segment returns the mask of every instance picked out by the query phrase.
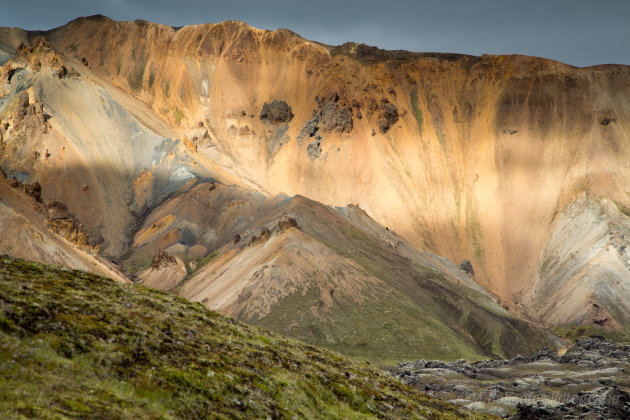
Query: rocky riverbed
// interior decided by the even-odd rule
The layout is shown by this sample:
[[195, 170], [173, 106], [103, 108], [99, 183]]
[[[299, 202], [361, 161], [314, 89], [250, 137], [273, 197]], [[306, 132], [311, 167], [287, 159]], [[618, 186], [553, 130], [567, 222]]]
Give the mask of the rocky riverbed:
[[630, 345], [617, 343], [599, 338], [585, 338], [580, 340], [560, 357], [546, 349], [530, 357], [518, 356], [512, 359], [488, 360], [471, 363], [465, 361], [449, 362], [419, 360], [414, 362], [399, 363], [397, 367], [389, 371], [404, 382], [419, 388], [432, 395], [473, 410], [512, 419], [539, 419], [543, 418], [580, 419], [630, 419]]

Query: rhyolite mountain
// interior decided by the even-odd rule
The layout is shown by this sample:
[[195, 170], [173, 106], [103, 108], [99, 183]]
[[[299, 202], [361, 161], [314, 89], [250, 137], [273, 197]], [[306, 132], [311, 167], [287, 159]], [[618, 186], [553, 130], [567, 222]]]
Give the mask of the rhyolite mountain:
[[[549, 60], [522, 56], [484, 56], [386, 51], [352, 42], [335, 47], [309, 41], [288, 30], [265, 31], [237, 21], [175, 28], [143, 21], [119, 22], [95, 15], [43, 33], [0, 28], [0, 163], [8, 179], [41, 186], [41, 203], [62, 203], [88, 237], [87, 244], [150, 286], [175, 291], [235, 317], [358, 355], [363, 338], [368, 344], [411, 317], [418, 330], [435, 332], [459, 350], [444, 357], [526, 353], [548, 344], [537, 326], [518, 327], [502, 306], [534, 323], [571, 334], [589, 331], [627, 336], [630, 319], [630, 276], [626, 237], [630, 238], [627, 154], [630, 67], [617, 65], [577, 68]], [[338, 320], [369, 319], [352, 308], [376, 308], [391, 296], [399, 312], [377, 311], [382, 317], [369, 338], [358, 328], [352, 350], [338, 344], [352, 336]], [[453, 262], [469, 259], [474, 267], [474, 281], [437, 254]], [[376, 360], [390, 360], [386, 354], [370, 354]], [[514, 340], [513, 329], [525, 339]]]

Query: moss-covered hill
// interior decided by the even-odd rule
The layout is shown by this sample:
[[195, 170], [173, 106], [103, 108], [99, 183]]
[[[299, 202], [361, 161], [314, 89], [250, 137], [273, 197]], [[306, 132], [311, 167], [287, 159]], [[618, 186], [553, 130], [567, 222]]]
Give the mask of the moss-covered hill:
[[463, 418], [479, 417], [415, 391], [363, 363], [354, 362], [328, 351], [287, 339], [238, 323], [181, 298], [146, 288], [122, 284], [91, 274], [46, 266], [2, 256], [0, 260], [0, 417], [79, 418], [366, 418], [374, 417]]

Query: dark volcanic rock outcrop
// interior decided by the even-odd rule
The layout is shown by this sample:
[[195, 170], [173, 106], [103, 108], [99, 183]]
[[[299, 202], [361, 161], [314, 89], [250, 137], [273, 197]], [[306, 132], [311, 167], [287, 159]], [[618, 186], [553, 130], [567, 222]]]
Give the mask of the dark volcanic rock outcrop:
[[299, 145], [306, 138], [315, 136], [319, 128], [318, 125], [321, 119], [320, 114], [316, 111], [313, 112], [313, 117], [305, 123], [300, 132], [297, 138]]
[[627, 373], [630, 368], [630, 346], [598, 338], [585, 338], [580, 340], [563, 355], [558, 357], [547, 348], [530, 357], [517, 356], [511, 359], [488, 360], [469, 363], [464, 361], [448, 362], [419, 360], [415, 362], [402, 363], [390, 371], [404, 382], [420, 388], [434, 395], [471, 409], [510, 418], [515, 420], [544, 418], [553, 419], [600, 418], [613, 419], [630, 419], [630, 395], [624, 391], [630, 384], [630, 377]]
[[260, 119], [269, 121], [273, 124], [281, 124], [290, 122], [294, 116], [291, 108], [285, 101], [275, 100], [269, 104], [265, 102], [262, 108], [260, 115]]
[[159, 253], [152, 258], [151, 267], [155, 269], [158, 269], [172, 265], [175, 265], [177, 262], [175, 258], [164, 251], [160, 251]]
[[312, 159], [316, 159], [317, 158], [321, 155], [322, 151], [321, 145], [321, 141], [320, 139], [316, 139], [309, 143], [309, 144], [307, 148], [307, 152], [308, 156]]
[[[318, 108], [313, 110], [312, 118], [305, 123], [300, 132], [297, 139], [300, 144], [306, 137], [316, 137], [316, 140], [320, 140], [318, 132], [321, 131], [327, 133], [350, 133], [353, 129], [353, 122], [352, 109], [347, 100], [341, 99], [338, 93], [333, 93], [323, 97], [316, 96]], [[309, 148], [313, 144], [319, 141], [309, 143]], [[312, 157], [311, 153], [308, 154]]]
[[470, 261], [465, 259], [466, 260], [463, 260], [459, 267], [459, 269], [463, 271], [467, 274], [472, 276], [473, 274], [474, 276], [474, 270], [471, 262]]
[[399, 115], [396, 106], [388, 102], [384, 102], [386, 103], [381, 104], [379, 108], [380, 109], [378, 123], [379, 128], [382, 133], [386, 133], [399, 119]]
[[332, 132], [347, 133], [351, 132], [353, 128], [353, 122], [351, 108], [346, 105], [345, 102], [341, 102], [338, 95], [334, 94], [327, 100], [321, 109], [321, 124], [324, 131]]

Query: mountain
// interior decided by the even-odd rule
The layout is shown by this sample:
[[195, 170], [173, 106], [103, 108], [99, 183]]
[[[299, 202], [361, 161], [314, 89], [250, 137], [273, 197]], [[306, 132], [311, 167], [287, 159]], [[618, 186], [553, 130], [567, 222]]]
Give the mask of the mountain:
[[[509, 314], [499, 302], [449, 261], [419, 250], [388, 228], [383, 228], [356, 205], [335, 209], [302, 196], [270, 195], [217, 157], [200, 154], [199, 147], [212, 149], [214, 134], [210, 123], [201, 121], [181, 136], [151, 109], [89, 68], [56, 49], [47, 39], [40, 36], [17, 48], [16, 54], [3, 67], [6, 82], [2, 108], [2, 166], [10, 182], [27, 191], [35, 182], [40, 192], [34, 205], [54, 209], [60, 206], [80, 224], [90, 249], [116, 261], [139, 282], [163, 290], [170, 290], [242, 320], [344, 352], [355, 357], [389, 365], [408, 358], [480, 359], [487, 357], [511, 357], [521, 353], [530, 354], [551, 343], [542, 330]], [[294, 118], [285, 103], [270, 101], [260, 117], [282, 144], [285, 127], [277, 121]]]
[[[417, 250], [394, 232], [379, 225], [357, 206], [333, 208], [300, 196], [291, 198], [284, 196], [266, 197], [242, 188], [208, 181], [194, 183], [152, 211], [134, 238], [129, 267], [151, 266], [137, 271], [141, 283], [164, 290], [169, 290], [240, 320], [373, 362], [392, 365], [408, 354], [434, 355], [444, 359], [499, 357], [505, 354], [531, 353], [551, 343], [541, 330], [514, 317], [461, 270], [446, 260]], [[153, 258], [161, 249], [168, 251], [163, 258]], [[190, 274], [180, 269], [187, 261]], [[180, 272], [179, 278], [172, 276], [173, 271]]]
[[0, 260], [0, 360], [3, 366], [0, 384], [0, 412], [3, 418], [111, 417], [130, 418], [181, 418], [204, 417], [257, 418], [325, 417], [330, 418], [485, 418], [415, 391], [364, 363], [354, 362], [332, 352], [277, 336], [219, 315], [189, 301], [151, 289], [124, 284], [83, 272], [51, 267], [2, 256]]
[[[462, 334], [453, 319], [465, 309], [432, 308], [428, 302], [453, 302], [452, 294], [475, 293], [473, 300], [492, 298], [464, 280], [453, 265], [430, 255], [441, 255], [451, 261], [472, 260], [475, 281], [497, 297], [489, 316], [495, 321], [503, 304], [513, 313], [564, 334], [630, 334], [627, 236], [630, 201], [626, 193], [629, 67], [608, 65], [580, 69], [545, 59], [520, 56], [473, 56], [381, 50], [353, 42], [335, 47], [309, 41], [288, 30], [264, 31], [238, 21], [173, 28], [144, 21], [120, 22], [94, 15], [42, 33], [8, 28], [0, 29], [0, 132], [2, 136], [0, 163], [8, 177], [41, 185], [43, 201], [64, 203], [90, 237], [101, 240], [99, 253], [118, 262], [148, 284], [176, 291], [237, 316], [333, 346], [337, 338], [299, 329], [325, 318], [321, 313], [306, 312], [296, 328], [271, 318], [264, 283], [279, 285], [292, 273], [286, 254], [274, 268], [260, 245], [244, 243], [230, 249], [229, 242], [265, 224], [257, 217], [310, 206], [325, 219], [306, 222], [306, 209], [295, 218], [299, 227], [274, 236], [269, 227], [269, 247], [310, 247], [329, 255], [308, 282], [301, 276], [300, 285], [330, 285], [321, 279], [335, 267], [360, 274], [362, 288], [379, 282]], [[209, 181], [224, 187], [245, 206], [202, 194], [201, 199], [224, 215], [222, 220], [192, 209], [191, 190], [209, 188]], [[218, 284], [241, 282], [246, 274], [252, 281], [249, 312], [239, 309], [238, 297], [219, 292]], [[482, 345], [467, 325], [462, 336], [468, 357], [491, 348], [487, 327]], [[239, 269], [240, 258], [252, 258], [264, 284]], [[425, 286], [448, 285], [418, 294], [410, 279], [420, 269]], [[287, 306], [316, 303], [316, 293], [306, 293], [289, 299]], [[390, 229], [357, 226], [359, 208], [374, 222]], [[411, 251], [383, 250], [387, 240], [401, 241]], [[335, 313], [332, 298], [320, 293], [318, 304]], [[336, 222], [343, 233], [322, 234]], [[373, 268], [371, 251], [385, 266]], [[329, 210], [352, 203], [358, 206], [345, 211]], [[304, 269], [312, 262], [304, 257], [298, 261]], [[440, 282], [440, 275], [463, 282]]]

